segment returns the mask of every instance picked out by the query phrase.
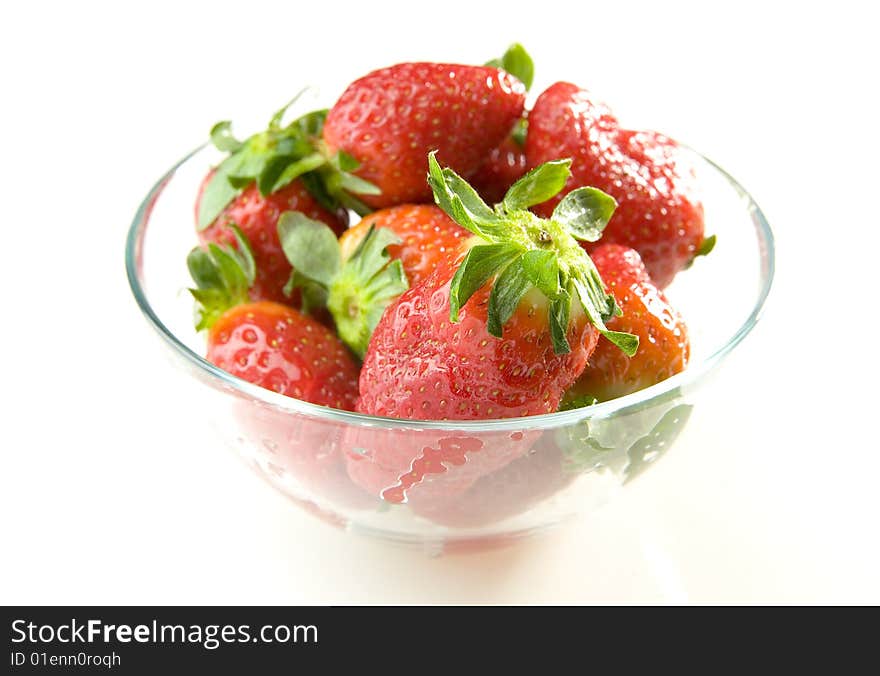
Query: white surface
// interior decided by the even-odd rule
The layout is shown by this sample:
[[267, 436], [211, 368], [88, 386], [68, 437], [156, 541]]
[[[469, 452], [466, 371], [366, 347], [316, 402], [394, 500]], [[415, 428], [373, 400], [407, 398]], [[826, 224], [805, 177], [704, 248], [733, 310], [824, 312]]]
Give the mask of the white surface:
[[[491, 12], [480, 3], [412, 3], [402, 19], [389, 9], [356, 19], [334, 2], [333, 23], [318, 15], [321, 4], [277, 3], [256, 14], [257, 3], [151, 3], [140, 4], [7, 3], [0, 12], [0, 58], [3, 64], [1, 173], [3, 238], [0, 346], [4, 391], [0, 494], [0, 603], [719, 602], [880, 602], [879, 456], [876, 427], [877, 335], [878, 156], [876, 66], [880, 61], [871, 20], [861, 2], [773, 9], [749, 2], [724, 6], [601, 3], [543, 17], [507, 2]], [[779, 277], [763, 322], [730, 360], [690, 424], [689, 443], [680, 446], [606, 508], [561, 530], [506, 550], [436, 559], [347, 536], [298, 511], [201, 435], [198, 403], [160, 356], [159, 345], [134, 307], [123, 273], [123, 238], [145, 189], [176, 159], [200, 141], [216, 119], [233, 118], [241, 131], [259, 123], [303, 81], [339, 83], [379, 65], [412, 58], [479, 62], [516, 39], [533, 51], [541, 80], [573, 78], [610, 101], [624, 120], [679, 136], [723, 165], [754, 194], [777, 232]], [[427, 24], [431, 30], [397, 34], [395, 26]], [[446, 14], [424, 18], [434, 6], [449, 8]]]

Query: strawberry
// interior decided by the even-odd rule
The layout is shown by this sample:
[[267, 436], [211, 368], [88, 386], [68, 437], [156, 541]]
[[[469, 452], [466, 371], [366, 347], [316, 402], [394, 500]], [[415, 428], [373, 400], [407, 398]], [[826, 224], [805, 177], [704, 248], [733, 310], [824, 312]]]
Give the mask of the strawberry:
[[362, 199], [367, 205], [378, 208], [430, 200], [431, 192], [425, 181], [425, 155], [436, 149], [443, 161], [465, 176], [471, 175], [492, 149], [506, 137], [523, 110], [525, 95], [524, 84], [507, 72], [496, 67], [430, 63], [403, 63], [372, 72], [352, 83], [328, 112], [322, 135], [329, 153], [342, 152], [361, 163], [355, 174], [378, 187], [379, 194], [363, 194]]
[[388, 245], [388, 253], [392, 260], [400, 260], [410, 285], [421, 283], [449, 253], [460, 246], [462, 238], [470, 237], [470, 233], [456, 223], [436, 205], [401, 205], [377, 211], [365, 217], [355, 226], [348, 229], [340, 238], [340, 243], [343, 259], [350, 259], [371, 228], [387, 228], [400, 239], [400, 244]]
[[484, 200], [490, 203], [500, 202], [512, 184], [527, 172], [527, 159], [521, 143], [513, 136], [509, 136], [497, 147], [492, 150], [471, 178], [471, 183]]
[[364, 356], [370, 336], [386, 306], [406, 290], [409, 281], [419, 283], [470, 234], [434, 205], [403, 205], [378, 211], [365, 217], [357, 226], [346, 231], [339, 242], [328, 226], [298, 214], [284, 215], [279, 224], [279, 236], [288, 259], [298, 273], [291, 279], [291, 286], [303, 287], [307, 306], [326, 306], [332, 316], [340, 338], [360, 357]]
[[608, 107], [598, 102], [587, 92], [570, 83], [558, 82], [541, 94], [529, 115], [529, 128], [525, 146], [529, 166], [537, 166], [550, 159], [562, 156], [572, 158], [571, 175], [563, 192], [534, 209], [539, 215], [549, 215], [566, 191], [585, 185], [596, 187], [614, 197], [619, 205], [614, 219], [605, 230], [602, 243], [620, 243], [638, 250], [651, 276], [660, 288], [667, 286], [679, 270], [687, 268], [697, 255], [708, 253], [715, 239], [704, 239], [704, 221], [703, 208], [697, 197], [693, 172], [676, 141], [657, 133], [633, 131], [622, 128]]
[[[299, 211], [312, 218], [324, 222], [336, 232], [341, 232], [345, 226], [344, 218], [325, 209], [312, 197], [301, 180], [297, 179], [269, 195], [262, 196], [254, 182], [237, 195], [206, 228], [198, 232], [200, 243], [233, 244], [235, 239], [228, 225], [237, 225], [252, 243], [257, 272], [251, 291], [251, 298], [289, 303], [291, 299], [282, 291], [291, 274], [292, 269], [283, 252], [277, 233], [277, 225], [280, 214], [286, 211]], [[202, 191], [215, 175], [216, 170], [211, 170], [202, 184]], [[200, 208], [202, 195], [200, 191], [196, 209]]]
[[282, 252], [277, 233], [277, 224], [280, 214], [286, 211], [300, 211], [311, 218], [324, 222], [339, 234], [348, 226], [348, 208], [363, 214], [370, 210], [348, 193], [348, 187], [368, 192], [376, 188], [347, 172], [357, 164], [344, 154], [327, 154], [320, 139], [326, 111], [312, 111], [283, 127], [282, 120], [295, 99], [272, 116], [267, 128], [243, 141], [235, 140], [228, 121], [217, 123], [210, 133], [213, 144], [228, 155], [204, 178], [196, 203], [197, 229], [201, 243], [235, 244], [227, 226], [231, 223], [241, 228], [252, 244], [258, 272], [251, 293], [253, 298], [285, 302], [289, 300], [283, 289], [292, 271]]
[[[473, 234], [425, 280], [407, 290], [385, 311], [371, 338], [360, 377], [359, 412], [396, 418], [457, 420], [515, 417], [555, 411], [563, 394], [583, 371], [601, 333], [632, 355], [638, 344], [634, 336], [608, 330], [603, 322], [617, 312], [613, 297], [605, 293], [598, 273], [578, 240], [597, 238], [613, 212], [614, 200], [597, 190], [583, 188], [572, 192], [547, 221], [526, 210], [560, 190], [569, 174], [568, 161], [550, 162], [532, 171], [511, 187], [503, 201], [492, 210], [451, 168], [441, 169], [433, 152], [429, 156], [429, 180], [439, 206]], [[478, 438], [468, 457], [464, 443], [457, 443], [449, 457], [435, 430], [428, 429], [426, 439], [416, 438], [411, 443], [389, 444], [382, 429], [369, 438], [352, 439], [349, 446], [349, 472], [356, 482], [368, 473], [374, 475], [366, 489], [376, 490], [376, 475], [384, 485], [382, 496], [402, 500], [429, 476], [446, 473], [449, 465], [464, 465], [458, 474], [457, 491], [488, 471], [494, 471], [527, 450], [530, 440], [521, 434], [505, 444], [486, 445]]]
[[207, 250], [196, 248], [188, 255], [187, 264], [198, 288], [190, 290], [197, 302], [197, 330], [208, 330], [207, 360], [233, 375], [270, 390], [317, 404], [352, 410], [357, 394], [357, 367], [345, 347], [331, 331], [310, 317], [282, 304], [269, 301], [249, 302], [248, 289], [256, 275], [253, 255], [248, 240], [238, 228], [233, 228], [237, 246], [209, 244]]
[[640, 348], [634, 356], [628, 356], [606, 344], [598, 345], [581, 377], [566, 395], [564, 407], [591, 399], [604, 401], [649, 387], [683, 370], [687, 364], [690, 348], [687, 328], [681, 316], [669, 303], [662, 291], [653, 283], [637, 251], [618, 244], [603, 244], [593, 251], [592, 258], [608, 289], [615, 297], [624, 314], [609, 320], [608, 328], [638, 335]]
[[408, 289], [384, 314], [372, 336], [361, 376], [358, 409], [376, 415], [423, 419], [474, 419], [523, 416], [555, 411], [562, 394], [581, 373], [597, 340], [597, 330], [633, 353], [637, 344], [633, 336], [608, 331], [603, 322], [618, 312], [612, 295], [604, 293], [597, 270], [577, 241], [597, 238], [615, 209], [613, 200], [599, 191], [583, 187], [559, 205], [552, 219], [538, 219], [527, 208], [560, 190], [569, 174], [568, 161], [547, 162], [518, 181], [494, 210], [488, 207], [465, 181], [449, 168], [441, 169], [432, 152], [429, 179], [440, 207], [477, 237], [467, 239], [457, 256], [450, 256], [427, 280]]

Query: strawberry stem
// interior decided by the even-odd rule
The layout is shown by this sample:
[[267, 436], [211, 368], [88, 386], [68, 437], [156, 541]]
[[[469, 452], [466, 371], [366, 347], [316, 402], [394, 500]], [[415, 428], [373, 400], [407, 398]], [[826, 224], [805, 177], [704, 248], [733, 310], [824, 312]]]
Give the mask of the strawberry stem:
[[334, 233], [326, 224], [310, 219], [298, 212], [286, 212], [279, 218], [278, 231], [284, 253], [295, 270], [286, 290], [299, 286], [310, 299], [323, 298], [323, 303], [333, 316], [339, 336], [358, 357], [364, 357], [370, 337], [386, 307], [409, 287], [401, 261], [390, 259], [387, 247], [402, 242], [392, 230], [371, 226], [349, 259], [343, 261], [339, 244]]
[[189, 291], [196, 301], [196, 327], [198, 331], [209, 329], [223, 313], [232, 307], [249, 301], [249, 289], [254, 281], [256, 272], [253, 254], [249, 241], [237, 226], [231, 224], [237, 246], [209, 244], [207, 249], [194, 248], [187, 257], [187, 266], [197, 288], [190, 288]]
[[594, 188], [576, 188], [549, 220], [540, 218], [526, 209], [555, 195], [563, 188], [570, 173], [570, 159], [548, 162], [532, 170], [513, 185], [501, 203], [490, 209], [469, 184], [449, 168], [441, 168], [433, 151], [428, 156], [428, 180], [438, 205], [459, 224], [484, 240], [470, 249], [456, 271], [450, 286], [450, 321], [458, 322], [460, 310], [477, 290], [494, 278], [488, 306], [487, 331], [500, 338], [505, 323], [509, 320], [525, 293], [532, 288], [538, 289], [548, 300], [548, 323], [555, 352], [562, 355], [571, 349], [566, 337], [574, 299], [578, 300], [589, 320], [604, 335], [631, 357], [638, 347], [638, 336], [608, 330], [604, 322], [621, 312], [612, 294], [607, 293], [598, 271], [578, 240], [596, 241], [616, 208], [613, 198]]

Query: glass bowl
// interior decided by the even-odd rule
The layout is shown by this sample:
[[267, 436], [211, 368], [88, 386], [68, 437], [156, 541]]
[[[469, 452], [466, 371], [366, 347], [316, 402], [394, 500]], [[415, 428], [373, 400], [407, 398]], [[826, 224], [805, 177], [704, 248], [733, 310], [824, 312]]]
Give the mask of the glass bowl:
[[[180, 161], [151, 189], [136, 214], [127, 239], [126, 269], [135, 300], [177, 365], [198, 383], [201, 414], [193, 419], [194, 426], [207, 420], [230, 446], [268, 482], [298, 504], [343, 529], [399, 543], [415, 544], [435, 553], [502, 543], [545, 529], [602, 504], [669, 451], [693, 413], [696, 390], [756, 324], [772, 283], [774, 264], [773, 235], [763, 215], [746, 191], [717, 165], [690, 150], [702, 187], [708, 234], [719, 236], [715, 251], [678, 276], [666, 293], [688, 322], [693, 354], [687, 370], [657, 385], [619, 399], [581, 409], [534, 417], [474, 422], [401, 421], [335, 410], [279, 395], [237, 378], [204, 360], [205, 340], [193, 329], [193, 309], [185, 257], [195, 242], [194, 201], [202, 178], [220, 156], [210, 147], [201, 147]], [[381, 454], [383, 465], [373, 458], [375, 448], [394, 449]]]

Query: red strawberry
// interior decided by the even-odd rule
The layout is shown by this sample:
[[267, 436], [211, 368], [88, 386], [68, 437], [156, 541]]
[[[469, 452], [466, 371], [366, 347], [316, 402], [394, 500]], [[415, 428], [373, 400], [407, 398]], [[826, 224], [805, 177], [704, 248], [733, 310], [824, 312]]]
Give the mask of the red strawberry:
[[324, 222], [339, 234], [348, 224], [347, 207], [366, 214], [366, 208], [346, 192], [346, 186], [354, 185], [361, 189], [373, 188], [344, 169], [352, 164], [349, 158], [336, 155], [330, 156], [320, 150], [320, 138], [326, 113], [322, 111], [311, 112], [283, 127], [282, 119], [293, 101], [272, 116], [267, 129], [240, 142], [232, 136], [229, 122], [218, 123], [211, 131], [212, 143], [227, 156], [205, 177], [196, 202], [196, 221], [201, 243], [235, 243], [226, 226], [234, 223], [247, 235], [254, 250], [258, 272], [251, 294], [254, 299], [289, 301], [283, 290], [291, 274], [291, 268], [282, 252], [277, 233], [277, 225], [280, 214], [287, 211], [301, 211], [309, 217]]
[[240, 378], [282, 394], [314, 403], [352, 411], [356, 398], [357, 368], [345, 347], [331, 331], [312, 318], [284, 305], [267, 301], [238, 305], [225, 312], [209, 330], [207, 359], [219, 367]]
[[403, 63], [372, 72], [351, 84], [328, 113], [322, 134], [330, 153], [340, 151], [360, 162], [355, 175], [376, 185], [381, 194], [363, 194], [363, 202], [376, 208], [430, 200], [431, 192], [425, 181], [425, 155], [436, 149], [443, 161], [465, 176], [472, 174], [491, 150], [506, 137], [524, 109], [525, 87], [519, 80], [502, 70], [492, 67], [429, 63]]
[[532, 437], [521, 433], [484, 433], [478, 436], [452, 431], [397, 429], [363, 427], [347, 430], [343, 444], [349, 476], [353, 482], [373, 495], [391, 503], [406, 503], [412, 506], [446, 501], [465, 492], [482, 476], [501, 468], [527, 451]]
[[416, 285], [426, 278], [437, 266], [440, 261], [459, 248], [463, 239], [472, 235], [456, 223], [436, 205], [401, 205], [377, 211], [364, 217], [358, 224], [348, 229], [340, 238], [340, 243], [343, 259], [350, 259], [370, 228], [385, 228], [391, 231], [401, 240], [400, 244], [388, 245], [388, 253], [393, 260], [400, 260], [410, 285]]
[[248, 302], [248, 288], [255, 278], [254, 261], [247, 238], [235, 227], [236, 247], [210, 244], [207, 250], [196, 248], [188, 255], [187, 264], [198, 288], [190, 290], [199, 304], [197, 329], [208, 329], [207, 360], [234, 375], [270, 390], [317, 404], [351, 410], [356, 400], [358, 370], [346, 348], [330, 330], [310, 317], [282, 304], [266, 301]]
[[703, 208], [697, 197], [693, 172], [676, 142], [660, 134], [622, 129], [611, 111], [587, 92], [570, 83], [558, 82], [542, 93], [529, 115], [529, 129], [526, 141], [526, 153], [531, 167], [558, 157], [572, 157], [571, 175], [564, 191], [535, 209], [541, 215], [549, 215], [566, 191], [581, 186], [593, 186], [613, 196], [619, 205], [614, 219], [605, 230], [602, 242], [624, 244], [639, 251], [654, 281], [662, 288], [668, 285], [679, 270], [686, 268], [699, 253], [707, 253], [708, 243], [704, 246], [704, 225]]
[[615, 297], [624, 314], [607, 321], [610, 329], [632, 333], [640, 338], [638, 353], [630, 357], [606, 343], [600, 344], [594, 352], [584, 373], [566, 396], [567, 402], [583, 402], [589, 398], [604, 401], [649, 387], [683, 370], [687, 364], [690, 349], [687, 328], [682, 318], [652, 281], [639, 255], [635, 250], [616, 244], [604, 244], [593, 250], [592, 258], [608, 289]]
[[497, 147], [492, 150], [471, 178], [470, 182], [485, 201], [491, 204], [501, 201], [509, 188], [527, 172], [527, 160], [523, 147], [512, 137], [508, 137]]
[[305, 289], [307, 303], [327, 306], [341, 339], [360, 357], [364, 356], [370, 336], [386, 306], [394, 300], [412, 283], [419, 283], [443, 260], [458, 249], [462, 241], [471, 236], [434, 205], [403, 205], [378, 211], [365, 217], [357, 226], [348, 230], [338, 243], [334, 233], [325, 225], [296, 213], [283, 216], [279, 228], [280, 237], [289, 261], [298, 272], [296, 282]]
[[[338, 233], [345, 229], [345, 219], [323, 208], [307, 190], [301, 180], [297, 179], [275, 192], [262, 197], [255, 183], [251, 183], [227, 205], [216, 219], [198, 234], [201, 243], [234, 244], [234, 236], [228, 226], [232, 224], [237, 225], [247, 237], [251, 243], [256, 264], [257, 274], [251, 289], [251, 297], [256, 300], [270, 300], [289, 303], [291, 299], [282, 291], [290, 277], [292, 269], [283, 252], [277, 232], [277, 225], [280, 214], [286, 211], [299, 211], [311, 218], [322, 221]], [[200, 208], [202, 192], [216, 173], [213, 169], [205, 178], [196, 205], [197, 214]]]
[[[600, 277], [577, 239], [597, 237], [613, 211], [613, 200], [598, 191], [586, 188], [572, 192], [549, 221], [540, 219], [526, 209], [559, 191], [568, 177], [568, 161], [546, 163], [518, 181], [495, 211], [486, 206], [469, 185], [450, 169], [441, 169], [433, 154], [429, 155], [430, 182], [439, 206], [475, 235], [421, 283], [410, 288], [385, 311], [372, 336], [361, 373], [358, 412], [409, 419], [471, 420], [525, 416], [555, 411], [563, 394], [582, 372], [601, 332], [632, 354], [638, 342], [633, 336], [607, 331], [603, 322], [615, 313], [614, 299], [603, 291]], [[356, 482], [366, 474], [374, 475], [366, 489], [376, 490], [375, 476], [384, 484], [383, 497], [403, 500], [429, 476], [449, 472], [449, 465], [463, 465], [454, 488], [461, 491], [481, 475], [505, 465], [528, 449], [530, 440], [522, 435], [499, 444], [487, 444], [481, 437], [469, 457], [462, 443], [457, 444], [450, 458], [433, 429], [411, 443], [389, 444], [382, 429], [371, 438], [350, 440], [349, 471]], [[368, 462], [374, 466], [358, 467], [358, 462]]]
[[487, 331], [490, 288], [480, 288], [460, 311], [457, 322], [449, 322], [452, 279], [461, 260], [460, 256], [441, 268], [425, 282], [408, 289], [383, 315], [370, 341], [360, 381], [361, 396], [358, 403], [359, 412], [395, 418], [471, 420], [527, 416], [555, 412], [562, 394], [582, 373], [599, 335], [581, 312], [577, 312], [566, 337], [572, 348], [567, 354], [555, 355], [547, 320], [548, 304], [543, 296], [531, 293], [518, 303], [517, 310], [505, 324], [504, 336], [498, 339]]

